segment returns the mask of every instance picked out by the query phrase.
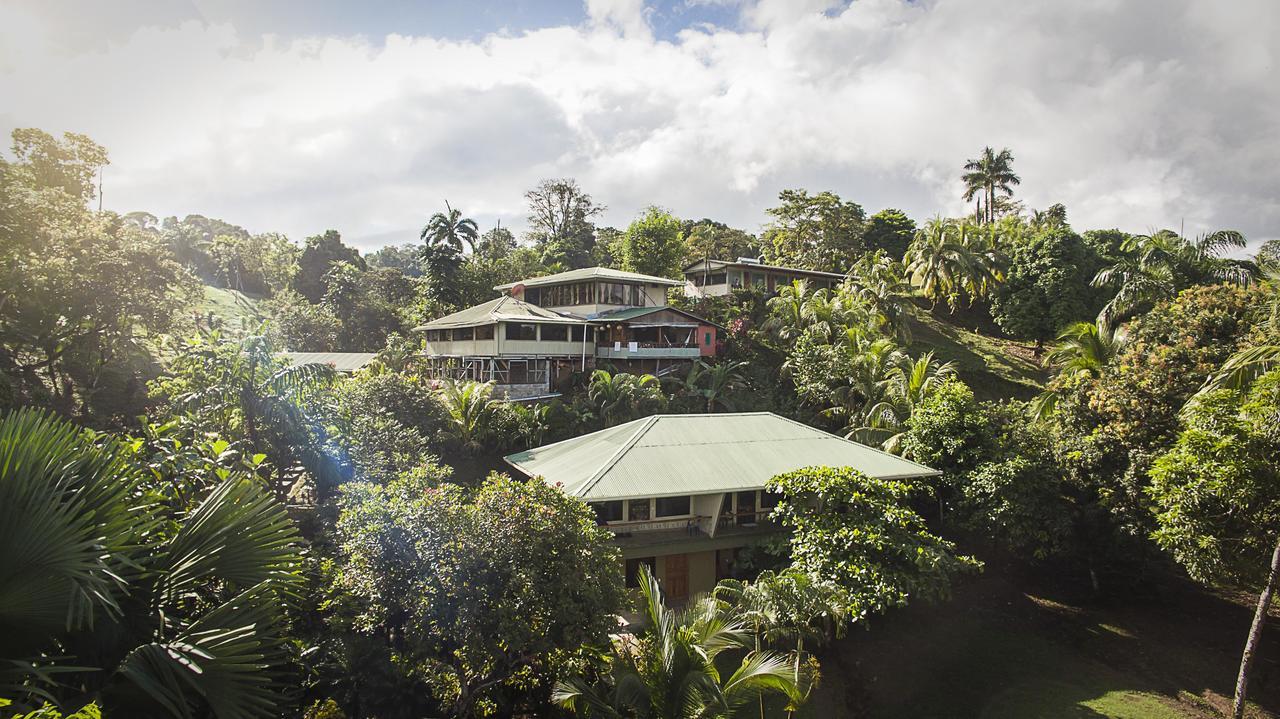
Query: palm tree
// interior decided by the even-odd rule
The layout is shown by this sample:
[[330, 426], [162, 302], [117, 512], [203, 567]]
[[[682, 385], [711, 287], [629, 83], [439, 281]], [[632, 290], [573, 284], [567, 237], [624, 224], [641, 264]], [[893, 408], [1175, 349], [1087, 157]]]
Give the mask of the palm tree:
[[[641, 634], [619, 636], [613, 643], [608, 677], [596, 685], [576, 676], [557, 684], [552, 700], [569, 710], [587, 716], [616, 717], [652, 717], [666, 719], [745, 716], [748, 705], [761, 694], [773, 694], [796, 702], [801, 699], [794, 671], [786, 657], [766, 651], [748, 651], [754, 642], [742, 621], [725, 617], [720, 604], [709, 597], [694, 601], [685, 611], [675, 611], [663, 604], [659, 584], [646, 565], [640, 567], [640, 585], [645, 623]], [[721, 675], [722, 655], [732, 651], [747, 651], [741, 662], [729, 677]]]
[[494, 401], [492, 397], [494, 382], [490, 381], [482, 383], [469, 380], [457, 380], [449, 379], [444, 381], [438, 391], [438, 396], [449, 419], [449, 425], [455, 440], [464, 453], [477, 453], [483, 448], [482, 443], [488, 432], [490, 419], [493, 413]]
[[984, 209], [980, 198], [974, 216], [981, 221], [990, 222], [995, 220], [995, 210], [998, 194], [1008, 197], [1013, 196], [1013, 186], [1020, 185], [1020, 178], [1012, 170], [1013, 155], [1008, 148], [1003, 148], [998, 154], [989, 146], [984, 148], [979, 158], [968, 160], [964, 167], [966, 172], [962, 177], [966, 187], [963, 197], [966, 202], [978, 197], [986, 199], [986, 205]]
[[[331, 489], [340, 481], [333, 463], [320, 448], [312, 428], [315, 422], [304, 409], [308, 398], [330, 385], [336, 375], [332, 366], [318, 363], [292, 365], [278, 358], [266, 336], [259, 334], [247, 336], [237, 344], [221, 343], [221, 335], [217, 332], [190, 344], [175, 361], [186, 373], [200, 377], [199, 385], [176, 396], [176, 408], [200, 424], [209, 423], [221, 436], [244, 437], [252, 448], [267, 455], [279, 473], [298, 463], [310, 473], [322, 489]], [[277, 484], [276, 488], [282, 497], [287, 488]]]
[[728, 361], [712, 365], [699, 360], [691, 368], [685, 380], [685, 391], [701, 397], [705, 402], [706, 413], [714, 413], [717, 406], [721, 406], [730, 411], [733, 407], [725, 395], [740, 385], [744, 379], [740, 370], [748, 364], [741, 361]]
[[864, 256], [852, 267], [847, 281], [848, 291], [858, 298], [880, 315], [901, 341], [910, 342], [910, 328], [907, 321], [910, 311], [910, 295], [913, 289], [907, 278], [902, 263], [891, 258], [881, 250], [874, 254]]
[[208, 478], [211, 489], [190, 506], [171, 507], [164, 493], [169, 482], [192, 482], [193, 476], [156, 478], [134, 444], [87, 433], [41, 412], [23, 409], [0, 420], [0, 570], [5, 591], [0, 592], [0, 630], [5, 638], [7, 661], [0, 665], [0, 692], [23, 701], [84, 702], [109, 698], [107, 706], [122, 705], [122, 715], [212, 716], [223, 719], [274, 717], [285, 685], [281, 672], [286, 664], [283, 607], [299, 578], [298, 535], [286, 512], [249, 474], [228, 471]]
[[762, 325], [762, 329], [769, 333], [784, 345], [795, 339], [805, 329], [807, 317], [806, 305], [813, 291], [806, 280], [796, 280], [791, 283], [778, 287], [776, 295], [766, 300], [766, 306], [769, 311], [769, 316]]
[[606, 428], [660, 411], [665, 405], [667, 399], [662, 392], [658, 378], [652, 375], [637, 375], [626, 373], [611, 373], [606, 370], [597, 369], [593, 373], [588, 389], [588, 398], [599, 411]]
[[908, 420], [937, 390], [944, 382], [956, 376], [956, 369], [953, 362], [938, 363], [931, 351], [914, 360], [905, 354], [897, 355], [884, 381], [887, 391], [885, 400], [870, 409], [864, 423], [868, 428], [890, 434], [880, 445], [886, 451], [898, 453], [905, 435], [904, 429]]
[[1121, 246], [1123, 255], [1111, 265], [1099, 271], [1093, 281], [1094, 286], [1116, 288], [1116, 293], [1099, 314], [1098, 324], [1109, 327], [1119, 324], [1162, 300], [1170, 299], [1182, 290], [1194, 285], [1224, 283], [1247, 285], [1259, 277], [1259, 269], [1251, 262], [1222, 257], [1224, 252], [1245, 247], [1245, 239], [1238, 231], [1224, 230], [1203, 234], [1191, 241], [1167, 229], [1149, 234], [1129, 237]]
[[[1098, 377], [1119, 351], [1123, 337], [1104, 325], [1088, 322], [1078, 322], [1069, 326], [1058, 335], [1058, 343], [1048, 354], [1046, 359], [1050, 366], [1058, 367], [1058, 377], [1081, 375]], [[1062, 388], [1051, 387], [1033, 399], [1028, 408], [1031, 416], [1043, 419], [1053, 414], [1061, 397]]]
[[952, 310], [956, 309], [961, 294], [967, 293], [972, 300], [986, 295], [993, 286], [1002, 279], [999, 255], [989, 235], [968, 221], [947, 220], [939, 217], [931, 220], [919, 231], [909, 247], [905, 259], [911, 284], [936, 305], [939, 299], [945, 299]]
[[446, 211], [442, 213], [438, 212], [433, 215], [420, 233], [420, 239], [434, 248], [447, 247], [461, 254], [464, 240], [475, 254], [479, 237], [478, 226], [474, 220], [462, 217], [461, 211], [451, 207], [446, 200]]

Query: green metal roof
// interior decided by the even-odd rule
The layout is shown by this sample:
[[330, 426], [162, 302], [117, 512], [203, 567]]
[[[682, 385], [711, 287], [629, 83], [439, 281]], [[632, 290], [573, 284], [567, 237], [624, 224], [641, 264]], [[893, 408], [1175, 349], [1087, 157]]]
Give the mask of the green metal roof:
[[712, 414], [656, 415], [582, 436], [504, 457], [507, 462], [527, 475], [562, 485], [566, 492], [589, 501], [702, 494], [763, 488], [772, 476], [810, 466], [850, 467], [877, 478], [906, 478], [940, 474], [936, 470], [768, 412]]
[[508, 295], [441, 317], [414, 328], [414, 331], [473, 326], [496, 323], [502, 321], [578, 324], [583, 324], [585, 318], [540, 307], [517, 299]]
[[670, 286], [683, 286], [684, 282], [661, 277], [623, 271], [605, 267], [589, 267], [523, 280], [493, 287], [498, 291], [508, 290], [519, 284], [529, 287], [534, 287], [595, 279], [637, 282]]
[[330, 365], [338, 372], [355, 372], [371, 363], [376, 358], [376, 353], [330, 352], [286, 352], [280, 354], [293, 366], [316, 363]]
[[687, 275], [694, 274], [705, 264], [709, 270], [716, 269], [723, 269], [729, 267], [751, 270], [763, 270], [808, 275], [833, 279], [843, 279], [848, 276], [845, 274], [807, 269], [765, 264], [757, 262], [747, 262], [710, 259], [712, 260], [699, 260], [683, 268], [682, 272]]
[[636, 307], [609, 311], [589, 316], [590, 321], [603, 323], [611, 321], [623, 321], [637, 318], [664, 311], [669, 311], [687, 317], [705, 325], [720, 326], [715, 323], [676, 307], [665, 305], [645, 307]]

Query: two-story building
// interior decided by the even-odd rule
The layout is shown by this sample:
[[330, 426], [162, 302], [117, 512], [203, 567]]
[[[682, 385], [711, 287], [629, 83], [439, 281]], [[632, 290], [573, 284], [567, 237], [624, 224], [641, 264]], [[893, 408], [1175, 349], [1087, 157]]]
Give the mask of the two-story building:
[[600, 524], [612, 532], [624, 556], [628, 586], [634, 586], [639, 564], [648, 565], [673, 602], [712, 589], [718, 580], [730, 576], [738, 550], [779, 530], [767, 517], [780, 498], [764, 489], [773, 476], [810, 466], [849, 467], [880, 479], [901, 479], [938, 475], [936, 470], [768, 412], [712, 414], [656, 415], [505, 457], [506, 462], [525, 475], [558, 485], [594, 508]]
[[682, 269], [685, 279], [684, 290], [687, 296], [697, 298], [723, 296], [735, 289], [753, 287], [769, 292], [798, 280], [804, 280], [813, 288], [834, 288], [846, 278], [843, 274], [763, 264], [756, 258], [741, 257], [736, 261], [708, 259], [693, 263]]
[[669, 279], [599, 267], [579, 269], [495, 287], [503, 296], [431, 321], [414, 329], [425, 337], [425, 370], [431, 377], [494, 381], [498, 395], [519, 400], [551, 394], [573, 371], [584, 371], [603, 364], [625, 371], [659, 374], [717, 353], [719, 328], [709, 321], [666, 304], [668, 289], [683, 284]]

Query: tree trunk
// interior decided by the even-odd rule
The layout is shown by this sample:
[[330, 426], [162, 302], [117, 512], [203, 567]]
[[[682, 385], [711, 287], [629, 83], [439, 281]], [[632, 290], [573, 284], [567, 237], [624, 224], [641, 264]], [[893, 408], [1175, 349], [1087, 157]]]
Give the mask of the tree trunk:
[[1267, 617], [1280, 568], [1280, 540], [1278, 540], [1273, 552], [1267, 581], [1260, 594], [1252, 625], [1242, 655], [1239, 673], [1236, 684], [1233, 706], [1233, 719], [1243, 719], [1249, 676], [1256, 656], [1256, 652]]

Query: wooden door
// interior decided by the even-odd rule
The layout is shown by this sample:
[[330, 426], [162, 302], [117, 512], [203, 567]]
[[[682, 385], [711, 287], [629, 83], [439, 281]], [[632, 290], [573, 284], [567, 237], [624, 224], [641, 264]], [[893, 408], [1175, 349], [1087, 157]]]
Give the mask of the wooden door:
[[674, 602], [681, 602], [688, 598], [688, 566], [687, 555], [683, 554], [667, 555], [664, 564], [664, 589], [668, 600]]

